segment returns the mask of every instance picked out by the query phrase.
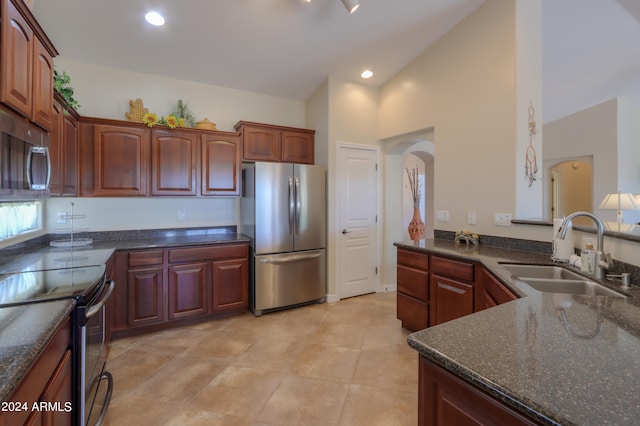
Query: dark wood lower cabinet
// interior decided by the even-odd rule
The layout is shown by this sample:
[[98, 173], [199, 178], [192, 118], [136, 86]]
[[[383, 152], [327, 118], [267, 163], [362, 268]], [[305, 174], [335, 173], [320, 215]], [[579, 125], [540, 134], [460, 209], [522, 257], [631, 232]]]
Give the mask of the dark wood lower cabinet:
[[165, 304], [164, 300], [164, 276], [162, 267], [155, 267], [151, 268], [138, 268], [129, 270], [127, 282], [128, 288], [128, 326], [131, 327], [160, 323], [165, 320], [164, 309]]
[[465, 261], [459, 258], [452, 258], [399, 248], [397, 252], [397, 318], [402, 321], [402, 327], [410, 331], [415, 331], [436, 325], [504, 303], [517, 299], [518, 297], [496, 278], [492, 274], [483, 264]]
[[114, 265], [114, 278], [116, 286], [112, 299], [113, 309], [113, 338], [123, 337], [205, 320], [219, 316], [245, 312], [248, 305], [248, 245], [235, 243], [158, 249], [123, 251], [116, 251]]
[[509, 407], [497, 399], [468, 383], [420, 355], [419, 374], [419, 396], [418, 425], [423, 426], [443, 426], [514, 425], [536, 425], [537, 423]]
[[489, 308], [519, 298], [483, 267], [479, 274], [475, 288], [474, 301], [475, 311], [478, 311]]
[[402, 327], [410, 331], [415, 331], [426, 328], [429, 324], [429, 286], [428, 255], [399, 249], [397, 252], [397, 317], [402, 323]]
[[[72, 377], [71, 322], [70, 317], [60, 326], [52, 339], [10, 396], [5, 401], [9, 404], [13, 404], [0, 411], [0, 426], [27, 425], [73, 425], [73, 411], [71, 406], [72, 396]], [[34, 404], [43, 409], [34, 409]], [[19, 410], [15, 405], [19, 403]]]
[[430, 318], [429, 325], [432, 326], [473, 313], [473, 285], [464, 283], [459, 281], [432, 274], [430, 278]]
[[168, 314], [170, 320], [205, 314], [206, 314], [208, 309], [207, 298], [207, 284], [208, 280], [207, 267], [207, 263], [194, 263], [189, 264], [170, 266], [168, 274], [169, 278], [169, 310]]
[[238, 285], [238, 283], [248, 282], [248, 261], [243, 259], [234, 259], [230, 260], [218, 261], [212, 263], [213, 277], [212, 276], [213, 295], [212, 299], [213, 307], [213, 311], [221, 311], [246, 308], [248, 300], [248, 285]]

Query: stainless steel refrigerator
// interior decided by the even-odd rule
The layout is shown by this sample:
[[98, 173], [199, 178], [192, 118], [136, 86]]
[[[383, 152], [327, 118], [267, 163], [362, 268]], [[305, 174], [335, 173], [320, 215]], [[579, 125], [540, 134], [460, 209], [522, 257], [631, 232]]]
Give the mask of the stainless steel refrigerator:
[[326, 239], [326, 183], [324, 167], [313, 165], [259, 162], [245, 166], [243, 173], [243, 195], [241, 199], [241, 232], [251, 238], [250, 308], [256, 317], [268, 311], [316, 301], [321, 302], [325, 301], [326, 286], [325, 255]]

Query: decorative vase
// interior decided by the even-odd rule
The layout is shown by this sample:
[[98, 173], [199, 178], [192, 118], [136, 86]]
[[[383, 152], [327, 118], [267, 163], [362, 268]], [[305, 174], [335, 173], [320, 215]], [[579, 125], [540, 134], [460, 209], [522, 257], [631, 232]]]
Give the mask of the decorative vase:
[[414, 206], [414, 212], [412, 220], [409, 224], [408, 229], [409, 235], [411, 240], [418, 240], [424, 238], [425, 230], [425, 225], [421, 218], [420, 209]]

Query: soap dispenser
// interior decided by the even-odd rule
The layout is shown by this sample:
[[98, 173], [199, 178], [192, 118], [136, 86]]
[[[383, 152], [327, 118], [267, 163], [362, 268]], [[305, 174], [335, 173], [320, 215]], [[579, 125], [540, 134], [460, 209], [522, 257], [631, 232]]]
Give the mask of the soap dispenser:
[[584, 238], [584, 247], [581, 251], [581, 270], [586, 273], [593, 274], [595, 266], [595, 253], [593, 249], [593, 244], [591, 238]]

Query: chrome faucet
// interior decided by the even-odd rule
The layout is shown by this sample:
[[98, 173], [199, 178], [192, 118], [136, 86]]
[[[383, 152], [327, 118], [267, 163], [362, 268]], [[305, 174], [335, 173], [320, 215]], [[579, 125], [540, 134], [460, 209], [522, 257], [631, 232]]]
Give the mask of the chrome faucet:
[[610, 257], [603, 252], [603, 243], [604, 225], [602, 221], [592, 213], [582, 211], [578, 211], [571, 214], [565, 218], [558, 232], [558, 237], [564, 240], [567, 232], [567, 227], [575, 217], [582, 216], [587, 217], [592, 219], [596, 225], [597, 229], [597, 236], [594, 271], [593, 276], [597, 279], [604, 279], [605, 276], [604, 271], [609, 269], [610, 265], [609, 261]]

